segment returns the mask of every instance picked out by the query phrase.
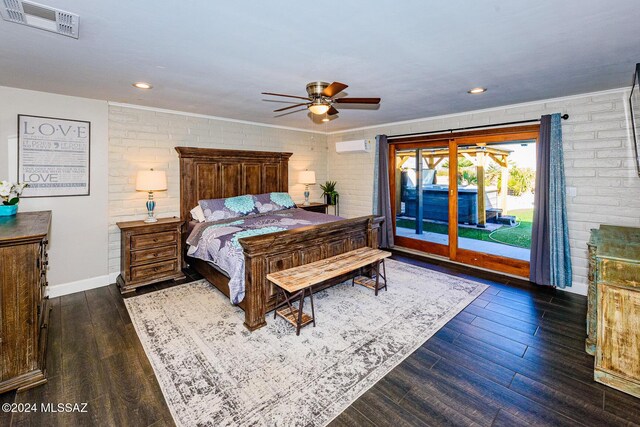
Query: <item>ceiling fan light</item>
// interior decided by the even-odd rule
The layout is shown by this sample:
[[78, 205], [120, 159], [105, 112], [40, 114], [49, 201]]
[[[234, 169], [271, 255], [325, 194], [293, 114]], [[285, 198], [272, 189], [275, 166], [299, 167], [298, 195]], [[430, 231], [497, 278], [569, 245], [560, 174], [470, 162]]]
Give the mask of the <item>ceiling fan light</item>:
[[150, 83], [144, 82], [136, 82], [131, 85], [139, 89], [146, 89], [144, 90], [152, 89], [153, 87]]
[[321, 103], [315, 103], [311, 104], [308, 108], [312, 113], [318, 115], [322, 115], [326, 113], [330, 108], [329, 104], [325, 104], [320, 102]]

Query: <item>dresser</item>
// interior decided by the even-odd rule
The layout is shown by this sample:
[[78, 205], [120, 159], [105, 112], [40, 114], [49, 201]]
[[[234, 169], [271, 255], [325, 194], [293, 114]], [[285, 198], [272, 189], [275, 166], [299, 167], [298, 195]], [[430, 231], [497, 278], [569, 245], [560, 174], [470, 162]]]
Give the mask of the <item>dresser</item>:
[[148, 223], [141, 221], [118, 222], [117, 226], [121, 229], [121, 272], [117, 279], [117, 283], [120, 288], [121, 293], [125, 294], [133, 291], [137, 288], [162, 281], [174, 279], [180, 279], [185, 277], [182, 271], [180, 255], [182, 230], [183, 221], [178, 218], [160, 218], [156, 223]]
[[640, 228], [601, 225], [599, 229], [592, 230], [589, 244], [589, 280], [586, 351], [595, 356], [594, 380], [600, 382], [640, 398]]
[[0, 393], [15, 389], [26, 389], [46, 382], [45, 356], [46, 352], [49, 312], [48, 299], [45, 295], [48, 263], [47, 248], [51, 217], [51, 211], [21, 213], [8, 217], [0, 217]]

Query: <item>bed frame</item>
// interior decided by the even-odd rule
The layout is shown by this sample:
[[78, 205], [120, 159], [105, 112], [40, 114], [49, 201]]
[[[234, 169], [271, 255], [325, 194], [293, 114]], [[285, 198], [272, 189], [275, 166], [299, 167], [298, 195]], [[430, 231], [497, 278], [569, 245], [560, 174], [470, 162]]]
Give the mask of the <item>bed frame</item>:
[[[239, 305], [245, 312], [244, 325], [252, 331], [266, 325], [265, 314], [275, 308], [276, 296], [274, 285], [265, 278], [267, 274], [320, 260], [366, 246], [378, 248], [378, 230], [381, 218], [366, 216], [357, 218], [240, 239], [245, 255], [245, 298]], [[247, 194], [257, 194], [288, 191], [288, 161], [291, 153], [176, 147], [180, 160], [180, 208], [181, 218], [186, 224], [190, 219], [190, 211], [202, 199], [230, 197]], [[229, 297], [228, 278], [205, 262], [186, 255], [186, 247], [182, 247], [183, 266], [190, 265], [223, 293]], [[318, 288], [318, 290], [346, 280], [347, 276], [338, 278]], [[186, 242], [187, 227], [184, 226], [182, 242]]]

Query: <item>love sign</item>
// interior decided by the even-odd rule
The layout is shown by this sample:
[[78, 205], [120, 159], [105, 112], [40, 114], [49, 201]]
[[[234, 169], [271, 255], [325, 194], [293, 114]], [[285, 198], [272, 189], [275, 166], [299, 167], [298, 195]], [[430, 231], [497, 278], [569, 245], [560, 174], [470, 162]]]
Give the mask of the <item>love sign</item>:
[[73, 196], [89, 195], [90, 157], [90, 122], [23, 115], [18, 115], [18, 181], [29, 184], [22, 197], [34, 197]]

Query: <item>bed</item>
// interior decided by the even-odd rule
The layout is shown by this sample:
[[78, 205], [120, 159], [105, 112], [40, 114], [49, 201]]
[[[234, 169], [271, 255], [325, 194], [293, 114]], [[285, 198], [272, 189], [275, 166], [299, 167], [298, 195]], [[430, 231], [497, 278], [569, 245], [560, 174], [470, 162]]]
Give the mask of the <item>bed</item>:
[[[276, 294], [274, 286], [266, 280], [266, 274], [306, 264], [366, 246], [378, 248], [378, 230], [382, 219], [371, 216], [350, 219], [342, 219], [319, 225], [313, 225], [272, 233], [238, 239], [244, 255], [244, 298], [237, 305], [244, 310], [245, 317], [244, 324], [250, 331], [266, 326], [266, 313], [274, 309], [276, 302]], [[181, 250], [183, 266], [191, 266], [224, 294], [230, 296], [229, 277], [220, 270], [203, 260], [188, 256], [186, 244], [189, 232], [190, 210], [198, 205], [199, 200], [233, 197], [248, 194], [258, 194], [288, 191], [288, 161], [292, 153], [197, 148], [193, 147], [176, 147], [180, 160], [180, 215], [185, 224], [182, 240], [185, 246]], [[346, 280], [347, 276], [325, 283], [317, 291]]]

